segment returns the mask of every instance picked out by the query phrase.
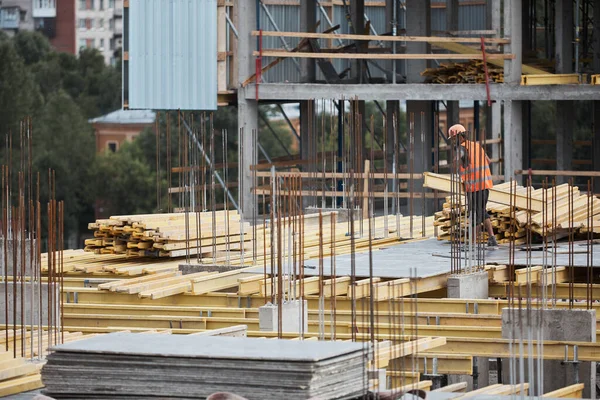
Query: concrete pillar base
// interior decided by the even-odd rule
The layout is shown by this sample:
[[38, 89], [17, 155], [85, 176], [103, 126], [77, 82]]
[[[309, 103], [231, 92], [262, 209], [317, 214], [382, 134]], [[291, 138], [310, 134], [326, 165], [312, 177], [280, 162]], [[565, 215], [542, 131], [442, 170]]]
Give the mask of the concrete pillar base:
[[[300, 300], [292, 300], [294, 301], [285, 302], [281, 305], [282, 309], [282, 331], [288, 333], [286, 332], [300, 333], [308, 331], [308, 307], [306, 299], [304, 303], [303, 309], [305, 317], [301, 318], [301, 310], [302, 304]], [[265, 331], [274, 332], [278, 331], [278, 305], [276, 304], [269, 303], [259, 308], [259, 327], [260, 331]], [[303, 324], [302, 331], [301, 328], [302, 323]]]
[[[484, 271], [467, 274], [455, 275], [448, 278], [447, 287], [449, 298], [470, 299], [488, 299], [488, 273]], [[473, 375], [448, 375], [448, 384], [467, 382], [467, 390], [472, 390], [483, 387], [488, 385], [489, 379], [489, 359], [484, 357], [473, 357]]]
[[488, 299], [488, 273], [484, 271], [469, 274], [455, 275], [448, 278], [447, 287], [449, 298], [470, 299]]
[[[502, 335], [503, 339], [528, 340], [529, 328], [533, 328], [532, 340], [539, 340], [538, 333], [542, 334], [542, 340], [596, 342], [596, 314], [594, 310], [574, 310], [562, 309], [544, 310], [534, 309], [530, 310], [520, 309], [520, 316], [518, 309], [503, 308], [502, 313]], [[583, 398], [595, 398], [596, 376], [596, 363], [582, 362], [576, 363], [551, 360], [543, 362], [544, 379], [542, 387], [537, 379], [530, 380], [529, 366], [525, 360], [524, 369], [524, 380], [530, 383], [529, 393], [536, 396], [551, 391], [576, 383], [577, 377], [579, 382], [585, 384]], [[510, 382], [511, 378], [511, 360], [502, 360], [502, 372], [504, 383]], [[521, 378], [519, 374], [519, 360], [517, 359], [513, 365], [517, 375], [512, 378], [515, 382], [519, 382]], [[538, 362], [534, 359], [533, 368], [533, 374], [537, 378]], [[527, 349], [526, 341], [523, 346]]]

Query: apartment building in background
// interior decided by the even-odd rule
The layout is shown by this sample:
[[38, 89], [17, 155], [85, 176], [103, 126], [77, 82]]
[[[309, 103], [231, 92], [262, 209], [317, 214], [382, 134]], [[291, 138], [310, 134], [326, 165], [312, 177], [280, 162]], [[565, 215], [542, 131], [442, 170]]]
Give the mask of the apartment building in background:
[[123, 23], [123, 0], [69, 0], [75, 2], [75, 35], [77, 51], [86, 48], [94, 48], [99, 50], [104, 57], [107, 64], [114, 65], [122, 45]]

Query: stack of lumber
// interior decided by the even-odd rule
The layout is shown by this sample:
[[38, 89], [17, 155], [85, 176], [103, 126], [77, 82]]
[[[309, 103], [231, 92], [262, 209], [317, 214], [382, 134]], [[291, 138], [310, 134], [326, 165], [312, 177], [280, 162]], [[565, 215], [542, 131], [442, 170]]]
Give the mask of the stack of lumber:
[[[428, 68], [420, 74], [426, 77], [426, 82], [431, 83], [452, 84], [463, 83], [480, 84], [485, 83], [485, 71], [483, 61], [479, 60], [471, 60], [471, 61], [460, 63], [441, 63], [439, 67], [435, 68]], [[488, 64], [488, 73], [490, 82], [502, 83], [504, 81], [503, 68]]]
[[[196, 261], [198, 252], [207, 261], [220, 265], [248, 265], [254, 260], [261, 262], [270, 260], [272, 232], [276, 235], [279, 226], [284, 237], [295, 229], [294, 235], [299, 246], [299, 223], [302, 223], [302, 243], [305, 259], [319, 256], [320, 243], [324, 246], [325, 256], [329, 255], [334, 242], [337, 254], [349, 253], [351, 240], [348, 221], [337, 222], [337, 212], [322, 213], [322, 239], [319, 229], [319, 214], [282, 218], [281, 222], [277, 221], [252, 227], [247, 223], [242, 223], [237, 212], [217, 213], [217, 229], [212, 230], [212, 213], [208, 212], [200, 216], [201, 230], [196, 229], [196, 217], [191, 214], [186, 236], [185, 214], [166, 214], [118, 216], [88, 224], [95, 238], [86, 240], [86, 251], [89, 256], [85, 263], [76, 261], [86, 257], [75, 251], [65, 252], [65, 271], [93, 273], [112, 273], [132, 275], [170, 271], [176, 269], [177, 261], [188, 254]], [[390, 215], [371, 218], [371, 237], [375, 247], [399, 241], [433, 234], [433, 217]], [[369, 244], [369, 218], [356, 218], [354, 226], [356, 251], [367, 251]], [[172, 263], [158, 262], [149, 258], [132, 259], [132, 257], [169, 257], [174, 259]], [[295, 248], [288, 248], [286, 238], [282, 252], [285, 256]], [[229, 235], [223, 221], [229, 219]], [[332, 227], [332, 213], [335, 221]], [[251, 253], [255, 247], [257, 254]], [[242, 228], [244, 235], [239, 234]], [[294, 250], [300, 252], [299, 247]]]
[[[596, 225], [600, 220], [600, 201], [596, 196], [590, 197], [585, 193], [581, 193], [577, 187], [566, 184], [559, 185], [552, 189], [535, 189], [531, 187], [524, 187], [514, 183], [506, 182], [494, 186], [490, 191], [487, 209], [491, 219], [495, 234], [500, 243], [504, 243], [514, 240], [519, 244], [525, 243], [527, 232], [531, 231], [534, 236], [534, 240], [545, 237], [550, 240], [555, 237], [559, 239], [571, 234], [583, 234], [592, 229], [588, 224], [588, 219], [592, 214], [593, 226], [593, 231], [598, 233], [600, 225]], [[435, 213], [435, 225], [439, 227], [441, 232], [438, 237], [441, 241], [450, 239], [451, 224], [461, 222], [461, 229], [465, 226], [466, 214], [465, 199], [464, 195], [448, 196], [443, 206], [443, 210]], [[451, 181], [450, 176], [426, 173], [425, 178], [425, 185], [433, 189], [450, 191]], [[453, 212], [456, 218], [450, 218]]]
[[94, 238], [85, 240], [85, 250], [98, 254], [125, 254], [131, 256], [181, 257], [187, 254], [197, 254], [199, 246], [201, 253], [206, 253], [214, 250], [223, 251], [227, 248], [231, 251], [240, 250], [241, 232], [247, 233], [249, 229], [249, 224], [240, 221], [240, 215], [235, 211], [220, 211], [213, 214], [212, 212], [192, 213], [186, 214], [182, 213], [115, 216], [106, 219], [102, 219], [88, 225], [88, 229], [93, 230]]
[[297, 341], [185, 335], [144, 335], [143, 339], [136, 333], [112, 333], [83, 341], [56, 346], [42, 370], [42, 378], [46, 387], [45, 394], [58, 398], [144, 398], [149, 397], [172, 398], [205, 398], [216, 392], [230, 392], [252, 399], [269, 399], [346, 398], [359, 395], [363, 388], [367, 357], [364, 344], [348, 342]]

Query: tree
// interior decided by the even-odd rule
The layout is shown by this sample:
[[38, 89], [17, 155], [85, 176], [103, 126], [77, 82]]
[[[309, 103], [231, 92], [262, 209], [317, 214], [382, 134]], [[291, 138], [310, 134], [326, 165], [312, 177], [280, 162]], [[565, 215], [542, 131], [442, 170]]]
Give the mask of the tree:
[[13, 137], [17, 137], [19, 122], [26, 116], [32, 114], [40, 100], [38, 95], [38, 91], [32, 76], [26, 67], [22, 59], [16, 50], [12, 41], [6, 40], [0, 40], [0, 134], [3, 140], [5, 134], [9, 132], [13, 132]]
[[41, 184], [42, 198], [47, 198], [48, 192], [47, 172], [50, 168], [56, 171], [56, 199], [65, 201], [65, 231], [72, 233], [82, 229], [86, 229], [86, 223], [91, 220], [93, 213], [94, 188], [90, 185], [90, 169], [95, 156], [95, 146], [93, 134], [90, 126], [82, 115], [78, 106], [66, 92], [61, 90], [54, 94], [50, 95], [44, 108], [34, 124], [33, 143], [34, 169], [41, 173]]
[[25, 63], [25, 65], [31, 65], [39, 62], [45, 59], [45, 58], [51, 51], [50, 45], [47, 39], [39, 32], [35, 32], [21, 31], [14, 37], [13, 42], [18, 53]]

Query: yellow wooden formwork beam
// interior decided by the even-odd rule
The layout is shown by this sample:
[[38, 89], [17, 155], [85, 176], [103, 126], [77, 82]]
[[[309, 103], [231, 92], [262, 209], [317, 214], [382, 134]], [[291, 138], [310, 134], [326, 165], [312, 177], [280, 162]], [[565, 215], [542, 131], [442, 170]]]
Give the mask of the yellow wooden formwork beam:
[[583, 383], [578, 383], [553, 391], [544, 394], [542, 397], [551, 398], [582, 398], [583, 395], [584, 385]]
[[568, 280], [568, 276], [566, 267], [558, 267], [554, 268], [548, 267], [544, 270], [543, 266], [534, 266], [534, 267], [515, 270], [515, 281], [519, 286], [530, 282], [535, 284], [542, 282], [542, 279], [545, 275], [545, 281], [548, 286], [554, 283], [563, 283]]
[[593, 74], [595, 75], [591, 75], [591, 84], [594, 85], [600, 85], [600, 74]]
[[0, 382], [0, 397], [2, 397], [33, 390], [41, 388], [44, 386], [42, 382], [40, 374], [35, 374], [33, 375], [27, 376], [16, 379], [9, 380], [4, 382]]
[[[555, 289], [557, 299], [570, 299], [570, 294], [569, 283], [557, 283], [554, 287], [551, 285], [546, 285], [546, 295], [552, 298]], [[508, 282], [503, 283], [490, 283], [489, 286], [488, 293], [490, 297], [507, 298], [512, 284]], [[587, 284], [583, 283], [575, 283], [573, 286], [573, 298], [576, 300], [586, 300], [588, 295], [587, 288]], [[516, 297], [527, 298], [528, 294], [527, 288], [519, 284], [515, 283], [513, 286], [513, 296]], [[531, 296], [535, 298], [540, 298], [544, 290], [542, 286], [536, 283], [532, 285]], [[600, 284], [592, 284], [592, 300], [596, 301], [600, 300]]]
[[483, 392], [484, 395], [489, 395], [504, 396], [516, 394], [528, 395], [529, 383], [522, 383], [524, 384], [507, 385], [503, 385], [499, 387], [494, 388], [488, 391]]
[[392, 387], [404, 385], [413, 384], [419, 382], [421, 374], [416, 371], [392, 371], [386, 368], [386, 375], [388, 378], [389, 383], [388, 387]]
[[[286, 293], [291, 289], [291, 293], [296, 293], [299, 297], [302, 291], [306, 295], [315, 294], [319, 294], [321, 282], [320, 281], [320, 277], [316, 276], [297, 280], [291, 286], [286, 282], [283, 286], [283, 292]], [[272, 286], [269, 282], [265, 287], [264, 281], [260, 281], [260, 295], [270, 297], [272, 294]], [[277, 291], [277, 281], [275, 284], [275, 291]]]
[[221, 290], [237, 286], [239, 283], [239, 278], [249, 274], [254, 275], [251, 271], [254, 270], [254, 266], [245, 268], [239, 269], [205, 277], [197, 278], [192, 281], [192, 291], [194, 295], [198, 295]]
[[420, 381], [416, 383], [404, 385], [404, 386], [397, 387], [390, 390], [391, 393], [396, 393], [405, 392], [411, 390], [420, 390], [429, 391], [433, 383], [431, 380], [426, 380], [424, 381]]
[[413, 357], [406, 357], [395, 361], [390, 364], [395, 368], [403, 367], [401, 368], [419, 371], [424, 371], [426, 365], [428, 374], [434, 373], [433, 368], [433, 359], [437, 359], [437, 373], [441, 374], [464, 375], [473, 375], [473, 357], [469, 355], [437, 353], [435, 349], [428, 353], [418, 354]]
[[375, 345], [374, 358], [374, 364], [376, 368], [386, 368], [389, 364], [390, 360], [401, 358], [409, 355], [416, 354], [420, 352], [438, 347], [446, 343], [446, 338], [442, 337], [432, 338], [434, 337], [427, 337], [417, 340], [403, 343], [396, 345], [391, 345], [383, 346], [380, 344]]
[[464, 393], [466, 390], [468, 385], [467, 382], [462, 382], [454, 384], [448, 385], [444, 387], [433, 390], [431, 391], [433, 392], [437, 392], [458, 393]]
[[521, 85], [525, 85], [529, 86], [534, 85], [542, 85], [577, 84], [581, 84], [587, 81], [587, 74], [545, 74], [534, 74], [522, 75], [521, 81]]

